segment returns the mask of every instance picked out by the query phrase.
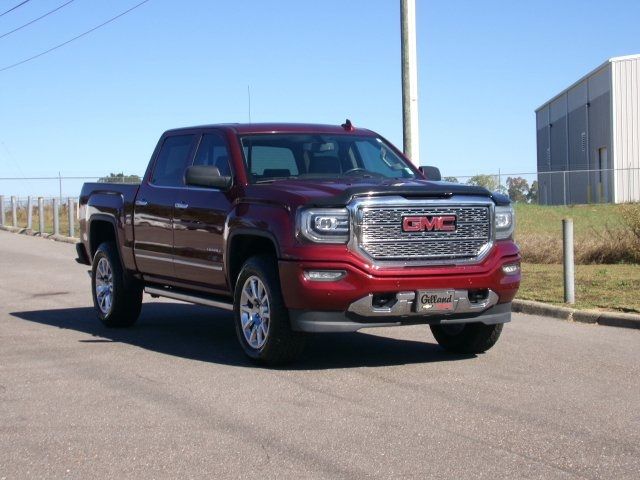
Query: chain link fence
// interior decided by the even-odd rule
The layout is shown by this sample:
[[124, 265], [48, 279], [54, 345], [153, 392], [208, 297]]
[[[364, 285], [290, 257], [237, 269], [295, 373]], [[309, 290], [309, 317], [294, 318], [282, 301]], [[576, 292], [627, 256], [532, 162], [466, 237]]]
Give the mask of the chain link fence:
[[52, 197], [57, 196], [60, 200], [71, 196], [75, 197], [79, 194], [83, 184], [89, 182], [132, 183], [130, 184], [140, 183], [140, 177], [136, 175], [132, 175], [112, 174], [113, 175], [100, 177], [96, 176], [61, 176], [17, 177], [0, 177], [0, 194], [6, 197], [15, 196], [19, 197], [36, 196]]
[[78, 234], [79, 202], [78, 195], [84, 183], [89, 182], [103, 182], [133, 184], [140, 182], [140, 176], [134, 175], [113, 174], [105, 177], [73, 176], [8, 177], [0, 177], [0, 225], [23, 229], [44, 234], [62, 235], [73, 237]]
[[640, 201], [640, 168], [620, 169], [574, 170], [561, 171], [479, 174], [471, 176], [447, 176], [443, 171], [443, 179], [459, 183], [483, 186], [492, 191], [497, 191], [506, 194], [514, 201], [545, 205], [569, 205], [599, 203], [623, 203]]

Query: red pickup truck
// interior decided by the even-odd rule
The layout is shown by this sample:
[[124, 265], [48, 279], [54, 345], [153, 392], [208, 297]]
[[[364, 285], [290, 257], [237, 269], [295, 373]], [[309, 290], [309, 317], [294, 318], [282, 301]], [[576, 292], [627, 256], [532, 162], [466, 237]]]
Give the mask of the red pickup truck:
[[289, 362], [301, 352], [307, 332], [350, 332], [367, 327], [428, 324], [440, 346], [453, 352], [480, 353], [494, 345], [511, 314], [511, 304], [520, 283], [520, 254], [513, 240], [514, 214], [508, 198], [478, 187], [442, 182], [436, 167], [416, 168], [391, 144], [375, 132], [353, 127], [349, 121], [341, 126], [298, 124], [225, 124], [176, 129], [165, 132], [159, 141], [140, 185], [84, 184], [80, 199], [81, 243], [77, 244], [78, 261], [92, 266], [92, 295], [98, 317], [108, 327], [132, 326], [140, 314], [143, 293], [232, 311], [239, 341], [246, 355], [264, 364]]

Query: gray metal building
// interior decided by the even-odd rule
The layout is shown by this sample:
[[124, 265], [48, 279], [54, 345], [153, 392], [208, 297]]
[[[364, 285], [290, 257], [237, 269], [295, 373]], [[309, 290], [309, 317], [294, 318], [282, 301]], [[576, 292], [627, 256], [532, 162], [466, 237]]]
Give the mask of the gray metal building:
[[536, 110], [537, 142], [537, 166], [539, 189], [539, 203], [549, 205], [640, 201], [640, 55], [611, 58], [547, 102]]

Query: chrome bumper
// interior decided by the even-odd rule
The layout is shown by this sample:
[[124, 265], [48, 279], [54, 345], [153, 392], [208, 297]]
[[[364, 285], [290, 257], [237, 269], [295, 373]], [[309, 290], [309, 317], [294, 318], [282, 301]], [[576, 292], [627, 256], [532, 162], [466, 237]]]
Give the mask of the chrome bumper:
[[416, 291], [397, 292], [395, 301], [383, 307], [377, 307], [373, 305], [373, 294], [370, 294], [356, 301], [349, 306], [348, 312], [364, 317], [384, 317], [425, 316], [436, 315], [440, 316], [447, 315], [456, 315], [481, 312], [497, 304], [499, 299], [498, 295], [490, 289], [486, 298], [477, 302], [470, 302], [467, 290], [455, 290], [453, 297], [454, 309], [451, 311], [444, 312], [435, 310], [416, 311], [415, 305], [416, 301]]

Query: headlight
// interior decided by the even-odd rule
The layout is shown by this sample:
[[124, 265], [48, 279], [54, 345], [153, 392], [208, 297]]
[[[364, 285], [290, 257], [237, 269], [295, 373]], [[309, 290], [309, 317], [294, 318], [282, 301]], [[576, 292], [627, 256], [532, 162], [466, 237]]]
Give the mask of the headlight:
[[512, 239], [515, 225], [515, 215], [512, 206], [495, 206], [495, 221], [496, 239], [500, 240], [503, 239]]
[[310, 209], [301, 211], [299, 218], [299, 224], [298, 229], [301, 235], [311, 241], [325, 243], [346, 243], [349, 238], [349, 213], [346, 209], [330, 208], [324, 209]]

